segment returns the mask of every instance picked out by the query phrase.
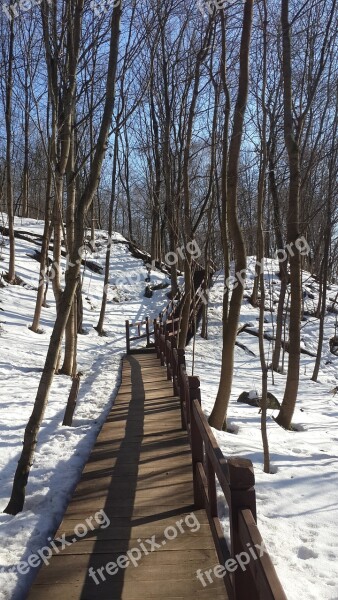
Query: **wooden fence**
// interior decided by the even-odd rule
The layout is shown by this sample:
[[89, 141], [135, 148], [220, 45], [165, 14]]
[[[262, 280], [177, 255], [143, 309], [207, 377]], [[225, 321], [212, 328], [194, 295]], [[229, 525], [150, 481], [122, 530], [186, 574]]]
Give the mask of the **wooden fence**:
[[[146, 339], [147, 344], [146, 345], [147, 348], [154, 346], [154, 343], [151, 342], [151, 337], [154, 336], [154, 328], [151, 332], [151, 327], [149, 318], [148, 317], [143, 321], [132, 323], [127, 319], [125, 323], [126, 333], [126, 344], [127, 354], [131, 354], [131, 342], [136, 341], [143, 339]], [[135, 329], [137, 333], [133, 335]]]
[[[263, 544], [262, 538], [257, 525], [256, 514], [255, 482], [253, 466], [250, 460], [237, 457], [226, 459], [218, 445], [201, 407], [200, 381], [198, 377], [187, 375], [184, 350], [177, 349], [175, 337], [165, 330], [165, 326], [155, 321], [154, 327], [156, 351], [162, 365], [166, 367], [168, 380], [172, 380], [174, 395], [180, 396], [182, 427], [187, 430], [191, 446], [193, 467], [194, 499], [196, 508], [204, 508], [207, 513], [220, 564], [224, 565], [228, 560], [228, 570], [224, 568], [224, 580], [230, 600], [286, 600], [286, 596], [281, 585], [270, 557]], [[218, 515], [217, 504], [216, 477], [219, 483], [229, 510], [229, 529], [231, 544], [229, 551]], [[237, 556], [249, 561], [242, 567], [236, 562]], [[250, 554], [250, 547], [254, 554]]]

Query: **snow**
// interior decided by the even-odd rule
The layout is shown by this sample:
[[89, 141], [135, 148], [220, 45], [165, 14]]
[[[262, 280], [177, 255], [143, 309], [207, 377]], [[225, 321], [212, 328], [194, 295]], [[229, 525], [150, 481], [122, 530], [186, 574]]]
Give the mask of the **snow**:
[[[335, 334], [335, 314], [328, 314], [325, 320], [325, 336], [319, 381], [315, 383], [310, 380], [316, 359], [302, 354], [299, 394], [293, 422], [297, 431], [285, 431], [274, 422], [273, 417], [278, 415], [278, 410], [268, 410], [268, 432], [271, 456], [271, 474], [264, 474], [259, 409], [236, 402], [242, 391], [250, 392], [250, 397], [261, 393], [261, 381], [258, 339], [246, 332], [239, 335], [238, 340], [255, 353], [256, 359], [237, 347], [235, 353], [235, 373], [228, 416], [230, 429], [235, 433], [213, 431], [225, 456], [240, 456], [251, 459], [255, 470], [258, 522], [261, 533], [275, 565], [276, 570], [289, 600], [338, 600], [338, 435], [337, 431], [338, 399], [333, 390], [338, 384], [338, 358], [329, 352], [329, 338]], [[219, 273], [210, 292], [209, 337], [207, 341], [196, 336], [194, 374], [200, 376], [203, 409], [209, 416], [217, 393], [221, 361], [221, 324], [224, 277]], [[319, 321], [312, 317], [302, 325], [302, 341], [306, 349], [316, 354], [318, 335]], [[273, 300], [278, 301], [279, 281], [276, 275], [279, 262], [266, 260], [266, 281]], [[274, 384], [270, 372], [268, 389], [282, 402], [286, 376], [274, 373]], [[244, 298], [240, 322], [258, 324], [258, 311]], [[315, 299], [305, 298], [305, 310], [314, 309], [318, 300], [318, 285], [305, 273], [306, 288], [311, 285]], [[255, 260], [250, 258], [245, 295], [249, 296], [252, 290]], [[219, 511], [227, 534], [227, 520], [222, 492], [219, 487]], [[276, 313], [267, 314], [266, 333], [273, 334]], [[266, 356], [271, 362], [271, 343], [266, 341]], [[188, 346], [188, 370], [192, 365], [192, 347]], [[332, 286], [328, 297], [335, 298], [338, 286]], [[288, 364], [285, 356], [285, 371]]]
[[[244, 331], [238, 338], [255, 356], [248, 355], [244, 350], [236, 348], [234, 383], [229, 411], [229, 424], [234, 433], [214, 432], [225, 456], [239, 455], [251, 459], [255, 467], [258, 520], [259, 527], [289, 600], [338, 600], [338, 511], [337, 500], [338, 478], [338, 435], [337, 430], [338, 398], [333, 391], [338, 384], [338, 359], [329, 350], [329, 338], [335, 334], [335, 314], [326, 316], [324, 348], [318, 384], [310, 381], [315, 359], [302, 353], [299, 396], [294, 418], [295, 431], [285, 432], [272, 420], [278, 411], [268, 410], [268, 431], [271, 455], [272, 474], [264, 474], [259, 409], [236, 401], [243, 390], [259, 396], [261, 389], [260, 365], [257, 338]], [[133, 257], [117, 233], [113, 247], [109, 298], [105, 328], [107, 337], [99, 337], [92, 327], [97, 324], [103, 283], [102, 275], [95, 274], [86, 269], [84, 275], [84, 324], [87, 334], [79, 336], [79, 368], [83, 373], [73, 427], [61, 427], [70, 384], [69, 378], [62, 376], [55, 377], [39, 438], [36, 454], [28, 485], [24, 511], [14, 517], [0, 513], [0, 600], [22, 600], [35, 574], [33, 567], [25, 576], [16, 571], [18, 563], [43, 547], [60, 520], [96, 437], [114, 399], [120, 378], [120, 360], [125, 348], [125, 318], [134, 321], [156, 316], [166, 303], [165, 290], [155, 291], [152, 300], [143, 297], [147, 272], [144, 262]], [[7, 286], [0, 290], [0, 369], [1, 392], [0, 415], [1, 446], [0, 459], [0, 510], [4, 509], [10, 496], [12, 480], [21, 448], [24, 429], [32, 408], [55, 315], [54, 301], [50, 290], [48, 296], [49, 309], [43, 309], [41, 324], [44, 334], [36, 335], [29, 330], [34, 308], [36, 291], [19, 286]], [[196, 336], [194, 374], [200, 375], [203, 407], [207, 415], [211, 412], [217, 391], [221, 360], [221, 330], [223, 277], [220, 272], [210, 293], [209, 336], [207, 342]], [[39, 264], [28, 256], [38, 246], [17, 238], [17, 272], [26, 282], [37, 286]], [[267, 261], [267, 303], [275, 310], [279, 292], [278, 261]], [[318, 336], [319, 321], [311, 316], [302, 323], [302, 346], [315, 354]], [[314, 310], [318, 300], [318, 284], [304, 273], [305, 310]], [[269, 389], [281, 402], [286, 378], [283, 374], [269, 373]], [[257, 330], [258, 311], [245, 300], [240, 320]], [[15, 227], [41, 235], [43, 222], [17, 219]], [[104, 264], [106, 233], [98, 232], [102, 247], [89, 258]], [[266, 311], [265, 332], [274, 335], [276, 313]], [[2, 247], [0, 235], [0, 270], [6, 271], [9, 246]], [[250, 258], [246, 295], [252, 290], [255, 260]], [[227, 533], [226, 513], [222, 495], [219, 489], [219, 511]], [[152, 270], [151, 283], [163, 283], [166, 278], [162, 272]], [[192, 368], [192, 344], [187, 348], [188, 370]], [[267, 360], [271, 361], [272, 344], [266, 340]], [[328, 298], [336, 298], [338, 287], [333, 285]], [[286, 353], [284, 371], [288, 367]]]
[[[119, 385], [121, 356], [125, 351], [125, 320], [138, 321], [148, 316], [154, 319], [167, 303], [166, 289], [155, 291], [152, 299], [143, 298], [148, 272], [143, 261], [133, 258], [119, 233], [111, 237], [117, 242], [112, 245], [112, 258], [105, 328], [106, 337], [99, 337], [94, 328], [98, 321], [104, 277], [85, 269], [83, 284], [84, 320], [85, 335], [80, 335], [78, 341], [78, 367], [82, 374], [78, 401], [72, 428], [61, 425], [71, 383], [70, 378], [60, 375], [55, 377], [40, 433], [33, 467], [29, 479], [24, 511], [14, 517], [0, 513], [0, 600], [23, 600], [37, 570], [32, 568], [25, 576], [17, 572], [17, 565], [44, 546], [60, 521], [98, 433], [110, 409]], [[31, 413], [55, 317], [55, 305], [51, 288], [47, 298], [49, 308], [42, 308], [41, 328], [44, 332], [40, 335], [32, 333], [29, 328], [34, 312], [36, 291], [20, 286], [6, 286], [0, 289], [0, 380], [1, 384], [0, 421], [0, 512], [4, 511], [10, 496], [14, 473], [21, 450], [24, 430]], [[31, 256], [38, 245], [16, 238], [17, 273], [28, 285], [37, 288], [39, 265]], [[43, 223], [29, 219], [16, 219], [14, 228], [42, 235]], [[0, 272], [8, 269], [8, 240], [0, 236]], [[98, 232], [97, 237], [101, 243], [100, 250], [88, 257], [104, 265], [106, 232]], [[165, 283], [167, 277], [156, 269], [151, 272], [151, 284]]]

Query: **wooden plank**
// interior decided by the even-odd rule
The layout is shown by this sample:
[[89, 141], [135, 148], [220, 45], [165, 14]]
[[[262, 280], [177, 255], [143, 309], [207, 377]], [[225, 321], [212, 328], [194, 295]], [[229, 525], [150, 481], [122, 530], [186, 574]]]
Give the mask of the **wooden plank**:
[[113, 471], [115, 475], [123, 475], [127, 476], [131, 473], [137, 473], [141, 477], [148, 473], [155, 473], [165, 471], [178, 472], [186, 468], [191, 471], [192, 467], [192, 463], [189, 455], [181, 454], [175, 457], [175, 462], [174, 462], [166, 457], [158, 457], [158, 460], [147, 463], [136, 463], [133, 461], [128, 460], [128, 456], [114, 456], [116, 457], [107, 456], [105, 452], [102, 457], [97, 453], [96, 455], [92, 453], [83, 470], [83, 477], [89, 472], [94, 472], [106, 470]]
[[127, 428], [122, 424], [117, 424], [114, 429], [114, 423], [108, 425], [102, 429], [98, 437], [98, 442], [107, 440], [112, 440], [116, 441], [122, 438], [129, 442], [139, 437], [143, 438], [148, 442], [154, 441], [161, 436], [165, 439], [169, 436], [174, 436], [178, 435], [182, 436], [182, 431], [179, 427], [179, 423], [177, 419], [162, 423], [156, 428], [156, 421], [143, 423], [140, 421], [133, 421], [131, 426], [130, 423]]
[[161, 501], [165, 495], [166, 503], [175, 505], [180, 504], [184, 505], [193, 503], [193, 494], [192, 485], [188, 487], [186, 483], [177, 483], [173, 486], [163, 485], [149, 489], [135, 489], [135, 480], [133, 479], [131, 485], [129, 482], [119, 490], [114, 487], [108, 488], [100, 489], [98, 485], [88, 488], [82, 489], [76, 488], [70, 503], [80, 503], [83, 501], [87, 502], [91, 500], [92, 508], [95, 512], [97, 505], [104, 509], [109, 503], [109, 508], [124, 506], [144, 506], [153, 505]]
[[[145, 391], [149, 391], [165, 389], [173, 389], [172, 384], [172, 382], [168, 381], [163, 381], [163, 379], [160, 381], [155, 382], [153, 381], [147, 382], [143, 382], [143, 387]], [[132, 383], [122, 383], [119, 389], [118, 395], [120, 396], [123, 393], [127, 393], [131, 394], [133, 388]]]
[[[153, 447], [137, 444], [129, 444], [128, 452], [120, 453], [120, 448], [121, 444], [119, 443], [113, 448], [113, 444], [109, 442], [98, 445], [92, 450], [89, 460], [94, 461], [105, 459], [116, 459], [121, 464], [133, 464], [137, 463], [150, 466], [158, 461], [167, 460], [177, 460], [178, 457], [184, 457], [191, 462], [191, 456], [190, 449], [185, 442], [184, 438], [181, 439], [183, 443], [179, 444], [174, 441], [173, 445], [166, 444], [166, 447], [162, 446]], [[124, 448], [126, 451], [126, 444]]]
[[[118, 536], [119, 529], [129, 530], [130, 536], [134, 538], [143, 537], [147, 529], [156, 534], [163, 533], [165, 528], [176, 523], [179, 519], [191, 519], [192, 511], [187, 512], [181, 511], [179, 516], [169, 515], [159, 518], [155, 514], [149, 517], [132, 519], [126, 518], [111, 518], [108, 528], [104, 530], [100, 529], [100, 531], [106, 531], [109, 529], [116, 529], [115, 536]], [[60, 533], [65, 533], [67, 537], [73, 535], [74, 529], [79, 521], [75, 518], [69, 518], [66, 514], [55, 535], [56, 538]], [[195, 510], [194, 513], [200, 525], [208, 525], [208, 518], [204, 510]], [[90, 521], [94, 524], [91, 526], [99, 528], [95, 519]]]
[[102, 479], [102, 477], [109, 477], [116, 486], [121, 478], [127, 479], [132, 478], [137, 479], [140, 485], [145, 484], [151, 486], [161, 481], [180, 482], [191, 481], [191, 465], [184, 462], [179, 467], [169, 464], [166, 468], [161, 464], [148, 467], [147, 465], [140, 466], [136, 464], [125, 464], [121, 466], [118, 464], [114, 467], [101, 468], [100, 464], [94, 468], [85, 470], [82, 475], [80, 482], [84, 482], [92, 480], [97, 481]]
[[150, 518], [156, 518], [161, 519], [171, 515], [175, 518], [179, 518], [181, 512], [193, 511], [195, 507], [192, 501], [185, 504], [178, 500], [176, 502], [173, 500], [169, 503], [165, 504], [165, 499], [161, 499], [161, 503], [157, 503], [156, 507], [151, 503], [135, 506], [132, 503], [127, 505], [126, 503], [119, 506], [113, 505], [111, 506], [103, 501], [102, 503], [97, 502], [94, 507], [92, 499], [86, 499], [75, 502], [71, 502], [68, 506], [66, 514], [67, 518], [77, 519], [79, 523], [83, 523], [90, 516], [103, 509], [109, 519], [116, 518], [127, 518], [131, 520]]
[[[83, 600], [98, 600], [98, 589], [86, 589], [85, 597], [81, 595], [82, 589], [79, 585], [71, 583], [71, 585], [62, 585], [58, 584], [54, 591], [53, 587], [53, 600], [77, 600], [80, 598]], [[134, 583], [134, 589], [126, 591], [124, 589], [119, 596], [112, 596], [112, 591], [109, 584], [101, 584], [99, 591], [99, 596], [100, 600], [140, 600], [140, 596], [137, 590], [138, 586]], [[196, 600], [196, 592], [192, 596], [186, 595], [182, 596], [183, 590], [174, 596], [172, 594], [176, 592], [172, 590], [170, 585], [170, 596], [162, 589], [155, 598], [169, 600]], [[37, 585], [34, 589], [34, 595], [29, 595], [28, 600], [45, 600], [52, 597], [48, 595], [50, 592], [50, 586], [48, 585]], [[197, 597], [203, 600], [210, 600], [210, 592], [208, 588], [198, 592]], [[224, 600], [225, 596], [220, 592], [212, 589], [212, 600]]]
[[[156, 572], [162, 570], [162, 580], [169, 580], [172, 576], [172, 569], [169, 573], [165, 567], [175, 566], [179, 572], [184, 573], [185, 568], [192, 571], [209, 566], [214, 566], [214, 552], [210, 549], [198, 549], [194, 550], [182, 550], [175, 553], [171, 552], [153, 552], [147, 555], [142, 554], [137, 567], [130, 565], [130, 578], [141, 581], [148, 578], [150, 571]], [[54, 555], [48, 568], [41, 570], [36, 580], [36, 584], [43, 584], [49, 581], [54, 582], [61, 579], [62, 575], [62, 569], [69, 569], [73, 568], [75, 575], [74, 579], [79, 579], [81, 575], [81, 570], [87, 570], [90, 564], [95, 569], [107, 563], [107, 555], [103, 555], [97, 554], [92, 557], [87, 554], [68, 555], [62, 554]], [[119, 553], [112, 553], [110, 559], [115, 562], [120, 555]], [[110, 576], [109, 579], [112, 580], [114, 576]]]
[[[72, 543], [62, 551], [62, 556], [69, 555], [87, 554], [91, 555], [96, 554], [106, 554], [111, 555], [112, 553], [121, 554], [134, 548], [140, 548], [140, 543], [137, 539], [142, 539], [141, 544], [142, 542], [147, 550], [150, 546], [145, 540], [151, 539], [154, 534], [154, 530], [148, 526], [143, 528], [145, 534], [134, 538], [130, 537], [130, 531], [126, 528], [117, 530], [115, 538], [114, 531], [110, 534], [110, 529], [103, 530], [94, 536], [76, 541], [74, 534], [66, 540]], [[201, 526], [201, 531], [194, 534], [192, 532], [179, 535], [173, 540], [167, 540], [163, 534], [163, 530], [159, 528], [160, 532], [156, 538], [155, 543], [162, 544], [162, 548], [156, 549], [156, 553], [171, 552], [191, 550], [214, 550], [213, 540], [209, 533], [209, 524]], [[171, 524], [176, 521], [171, 520]]]
[[[144, 384], [149, 383], [159, 382], [163, 382], [164, 376], [163, 372], [150, 372], [149, 374], [145, 374], [143, 381]], [[131, 383], [134, 387], [138, 383], [142, 384], [139, 379], [136, 379], [132, 380], [132, 376], [126, 373], [125, 372], [122, 376], [122, 383], [125, 384], [127, 383], [129, 386]], [[166, 376], [165, 375], [165, 380], [166, 380]]]

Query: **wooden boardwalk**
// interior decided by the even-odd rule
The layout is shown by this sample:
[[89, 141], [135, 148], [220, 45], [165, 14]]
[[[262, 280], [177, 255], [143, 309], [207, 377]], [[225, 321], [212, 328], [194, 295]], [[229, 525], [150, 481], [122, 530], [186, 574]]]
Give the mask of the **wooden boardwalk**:
[[[182, 431], [179, 399], [173, 396], [172, 382], [166, 380], [166, 369], [161, 367], [155, 353], [128, 355], [123, 361], [122, 383], [115, 403], [97, 439], [55, 538], [65, 535], [67, 542], [76, 539], [75, 531], [83, 537], [62, 550], [55, 551], [48, 566], [43, 566], [29, 593], [28, 600], [131, 600], [212, 598], [216, 600], [228, 598], [223, 581], [219, 578], [205, 589], [195, 575], [197, 570], [212, 568], [219, 563], [205, 510], [194, 510], [191, 452], [186, 432]], [[132, 552], [136, 566], [127, 563], [128, 551]], [[110, 525], [104, 516], [100, 527], [98, 514], [101, 509], [108, 518]]]

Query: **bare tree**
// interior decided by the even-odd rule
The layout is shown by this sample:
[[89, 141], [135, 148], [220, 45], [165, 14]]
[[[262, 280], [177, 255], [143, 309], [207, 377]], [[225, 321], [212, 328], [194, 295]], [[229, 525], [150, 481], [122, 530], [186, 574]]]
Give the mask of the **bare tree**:
[[309, 82], [307, 98], [298, 117], [296, 127], [294, 123], [292, 51], [291, 36], [291, 25], [289, 17], [289, 0], [282, 0], [281, 5], [282, 38], [283, 54], [283, 77], [284, 85], [283, 89], [284, 107], [284, 135], [289, 164], [289, 188], [287, 230], [287, 240], [292, 250], [289, 257], [290, 265], [290, 282], [291, 292], [289, 334], [289, 356], [287, 378], [283, 400], [279, 414], [276, 419], [277, 423], [286, 429], [290, 428], [292, 418], [297, 398], [299, 379], [300, 353], [300, 330], [302, 299], [301, 270], [301, 254], [296, 243], [300, 235], [300, 200], [301, 180], [300, 157], [300, 140], [306, 118], [313, 102], [327, 59], [327, 52], [332, 42], [332, 34], [331, 29], [336, 7], [336, 0], [333, 0], [328, 19], [319, 58], [319, 63]]
[[[8, 224], [9, 234], [9, 245], [10, 249], [8, 274], [6, 276], [7, 282], [14, 284], [16, 279], [15, 268], [15, 247], [14, 224], [14, 210], [13, 189], [12, 166], [12, 108], [13, 86], [14, 45], [15, 35], [15, 31], [14, 16], [9, 21], [8, 30], [8, 45], [6, 77], [6, 90], [5, 113], [6, 135], [6, 183], [7, 205]], [[15, 4], [14, 1], [9, 7]]]
[[[244, 118], [247, 102], [249, 86], [249, 59], [253, 13], [253, 0], [245, 0], [240, 50], [240, 67], [238, 93], [234, 114], [232, 134], [229, 149], [229, 158], [227, 180], [226, 206], [222, 209], [227, 211], [230, 236], [234, 246], [235, 260], [235, 273], [246, 274], [246, 252], [242, 232], [238, 221], [237, 208], [238, 175], [240, 154], [243, 131]], [[233, 377], [234, 353], [239, 318], [244, 289], [241, 284], [237, 281], [232, 292], [227, 320], [223, 327], [223, 341], [221, 374], [219, 388], [214, 407], [209, 419], [210, 426], [221, 429], [226, 422], [227, 411], [230, 398]]]
[[[76, 208], [75, 230], [73, 251], [66, 277], [66, 285], [60, 301], [60, 304], [47, 353], [45, 364], [36, 397], [33, 410], [25, 431], [23, 448], [16, 471], [10, 500], [4, 512], [11, 514], [16, 514], [22, 510], [25, 498], [25, 491], [36, 447], [38, 434], [47, 404], [63, 336], [73, 302], [78, 283], [80, 272], [80, 259], [83, 243], [86, 214], [90, 206], [97, 188], [103, 163], [114, 106], [115, 96], [115, 86], [122, 7], [120, 2], [119, 5], [114, 7], [111, 23], [111, 30], [109, 56], [107, 68], [106, 93], [102, 118], [92, 165], [88, 181], [78, 202]], [[79, 13], [78, 20], [79, 31], [74, 31], [73, 34], [80, 37], [82, 10], [82, 6], [78, 6]], [[69, 18], [68, 27], [74, 27], [74, 21]], [[75, 77], [74, 71], [70, 77]]]

